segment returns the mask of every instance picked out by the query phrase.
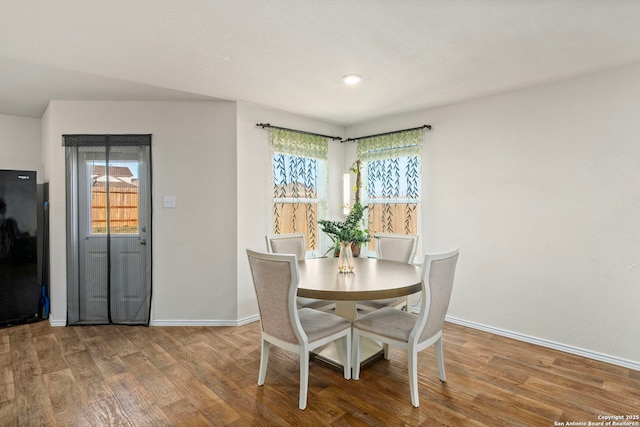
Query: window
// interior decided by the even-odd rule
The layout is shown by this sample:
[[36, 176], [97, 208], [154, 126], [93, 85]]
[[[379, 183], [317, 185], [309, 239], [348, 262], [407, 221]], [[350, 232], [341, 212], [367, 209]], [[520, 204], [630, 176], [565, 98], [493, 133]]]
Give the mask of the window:
[[[138, 161], [121, 161], [116, 165], [111, 165], [107, 168], [105, 162], [96, 162], [92, 160], [87, 162], [86, 170], [91, 174], [90, 180], [91, 214], [91, 234], [106, 234], [108, 229], [111, 234], [138, 234]], [[107, 225], [107, 217], [109, 221], [109, 229]], [[107, 200], [109, 204], [109, 209], [107, 209]], [[109, 194], [107, 198], [107, 188]]]
[[325, 189], [328, 147], [327, 138], [279, 129], [270, 129], [270, 136], [273, 155], [273, 195], [274, 199], [273, 222], [274, 234], [301, 233], [306, 234], [307, 250], [319, 250], [318, 216], [323, 213], [326, 205]]
[[[378, 232], [402, 234], [418, 234], [420, 198], [422, 137], [422, 130], [407, 131], [358, 140], [357, 152], [365, 190], [362, 195], [365, 202], [369, 207], [368, 212], [369, 230], [371, 234]], [[375, 241], [371, 240], [369, 250], [375, 249]]]

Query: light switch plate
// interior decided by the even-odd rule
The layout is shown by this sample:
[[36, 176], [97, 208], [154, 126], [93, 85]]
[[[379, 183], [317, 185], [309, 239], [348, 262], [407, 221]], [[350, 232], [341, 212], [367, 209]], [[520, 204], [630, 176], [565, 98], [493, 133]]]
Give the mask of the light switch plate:
[[176, 206], [176, 200], [175, 196], [164, 196], [163, 199], [163, 207], [166, 208], [175, 208]]

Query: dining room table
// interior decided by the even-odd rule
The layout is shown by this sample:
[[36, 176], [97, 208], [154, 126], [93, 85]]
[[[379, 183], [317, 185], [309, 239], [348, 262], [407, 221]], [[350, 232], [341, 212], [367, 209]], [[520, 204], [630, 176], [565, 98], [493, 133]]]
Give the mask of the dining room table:
[[[338, 258], [311, 258], [298, 261], [299, 284], [297, 295], [303, 297], [335, 301], [335, 314], [352, 321], [358, 317], [357, 301], [376, 300], [406, 296], [421, 291], [421, 267], [417, 265], [393, 261], [362, 257], [354, 258], [354, 270], [349, 273], [341, 273], [338, 269]], [[314, 359], [341, 370], [347, 356], [340, 344], [331, 343], [314, 354]], [[382, 358], [384, 354], [380, 344], [372, 340], [363, 340], [361, 351], [364, 357], [361, 366], [365, 367]]]

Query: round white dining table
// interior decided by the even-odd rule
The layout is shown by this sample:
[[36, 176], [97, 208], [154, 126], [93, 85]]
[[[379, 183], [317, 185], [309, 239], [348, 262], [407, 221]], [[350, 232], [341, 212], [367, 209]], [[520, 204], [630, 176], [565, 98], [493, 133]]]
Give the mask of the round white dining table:
[[[393, 261], [365, 258], [354, 258], [354, 269], [352, 273], [339, 273], [338, 268], [338, 258], [312, 258], [298, 261], [299, 283], [297, 295], [303, 297], [335, 301], [336, 305], [335, 314], [350, 320], [354, 320], [358, 317], [357, 301], [392, 298], [405, 296], [421, 291], [421, 268], [415, 265]], [[317, 355], [320, 359], [330, 365], [338, 367], [342, 366], [345, 357], [344, 350], [331, 345], [321, 350]], [[363, 339], [363, 366], [381, 358], [381, 346]]]

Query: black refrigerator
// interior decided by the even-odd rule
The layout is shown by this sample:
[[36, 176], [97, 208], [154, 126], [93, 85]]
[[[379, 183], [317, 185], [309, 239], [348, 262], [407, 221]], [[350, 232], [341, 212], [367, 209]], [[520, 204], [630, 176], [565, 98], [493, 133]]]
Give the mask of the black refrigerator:
[[38, 277], [37, 250], [38, 204], [38, 191], [35, 171], [0, 170], [0, 327], [29, 322], [38, 320], [39, 307], [41, 288]]

